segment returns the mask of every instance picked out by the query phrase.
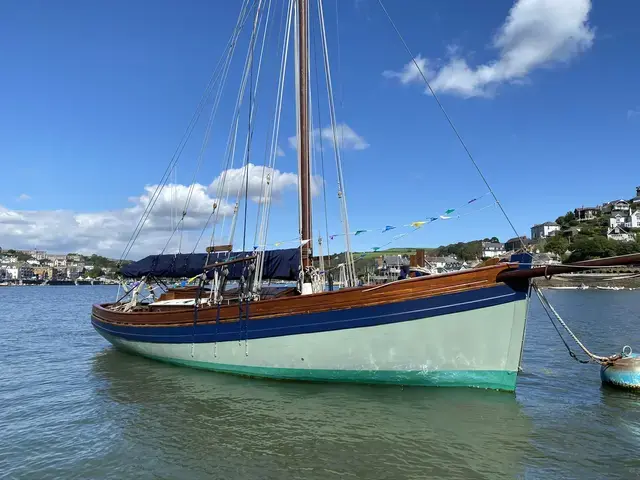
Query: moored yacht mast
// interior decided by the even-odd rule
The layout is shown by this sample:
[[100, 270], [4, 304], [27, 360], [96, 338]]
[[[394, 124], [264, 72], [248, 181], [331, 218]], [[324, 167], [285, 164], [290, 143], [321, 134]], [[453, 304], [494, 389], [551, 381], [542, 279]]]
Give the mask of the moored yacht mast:
[[299, 163], [300, 206], [301, 218], [302, 262], [303, 267], [312, 266], [312, 214], [311, 205], [309, 147], [310, 143], [309, 134], [309, 68], [308, 45], [308, 0], [297, 0], [298, 14], [298, 51], [299, 59], [298, 63], [299, 73], [299, 118], [298, 116], [300, 138], [298, 147]]

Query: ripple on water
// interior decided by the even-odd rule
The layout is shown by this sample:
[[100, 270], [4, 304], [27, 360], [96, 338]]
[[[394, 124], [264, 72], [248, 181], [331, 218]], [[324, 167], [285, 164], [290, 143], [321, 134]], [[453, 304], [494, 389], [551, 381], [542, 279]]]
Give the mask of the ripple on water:
[[[8, 478], [222, 478], [226, 479], [341, 478], [393, 479], [412, 478], [634, 478], [640, 475], [637, 453], [640, 448], [640, 395], [600, 387], [597, 368], [571, 362], [541, 310], [534, 303], [528, 328], [524, 364], [517, 395], [474, 390], [322, 385], [253, 380], [169, 366], [114, 351], [89, 327], [90, 304], [112, 299], [116, 290], [110, 287], [0, 288], [0, 466]], [[627, 342], [640, 346], [638, 326], [639, 292], [550, 292], [550, 297], [558, 309], [596, 352], [611, 353]]]

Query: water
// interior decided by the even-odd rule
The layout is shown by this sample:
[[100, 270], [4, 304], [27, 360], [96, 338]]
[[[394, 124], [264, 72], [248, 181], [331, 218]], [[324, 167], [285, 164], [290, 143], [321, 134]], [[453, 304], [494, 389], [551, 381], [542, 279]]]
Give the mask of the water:
[[[355, 478], [378, 479], [466, 478], [589, 479], [639, 478], [640, 472], [640, 395], [601, 387], [597, 366], [579, 364], [570, 359], [536, 301], [532, 302], [523, 367], [516, 395], [471, 389], [435, 389], [307, 384], [254, 380], [175, 367], [117, 352], [92, 330], [89, 322], [90, 304], [114, 299], [116, 289], [105, 286], [0, 288], [0, 478], [227, 479], [310, 479]], [[549, 291], [549, 298], [587, 345], [600, 354], [614, 353], [627, 343], [640, 348], [640, 292]]]

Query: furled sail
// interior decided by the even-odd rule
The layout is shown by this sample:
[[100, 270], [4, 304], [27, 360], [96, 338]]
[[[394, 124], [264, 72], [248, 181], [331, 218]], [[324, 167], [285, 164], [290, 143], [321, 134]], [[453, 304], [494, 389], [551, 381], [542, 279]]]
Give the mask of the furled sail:
[[[253, 256], [254, 252], [220, 252], [209, 254], [208, 259], [206, 253], [151, 255], [123, 267], [120, 272], [124, 277], [135, 278], [151, 275], [158, 277], [173, 278], [193, 277], [204, 272], [205, 262], [210, 265], [234, 259]], [[292, 280], [297, 280], [301, 262], [300, 248], [293, 248], [289, 249], [271, 250], [264, 252], [265, 256], [263, 275], [263, 279]], [[237, 280], [242, 276], [245, 266], [244, 261], [227, 265], [229, 272], [227, 279], [232, 280]]]

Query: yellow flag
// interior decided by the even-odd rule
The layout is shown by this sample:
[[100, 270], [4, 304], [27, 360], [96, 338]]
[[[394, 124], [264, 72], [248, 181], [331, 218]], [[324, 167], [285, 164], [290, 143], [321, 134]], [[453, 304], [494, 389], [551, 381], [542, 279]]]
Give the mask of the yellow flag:
[[417, 222], [412, 222], [410, 225], [411, 227], [418, 228], [422, 227], [426, 222], [424, 221], [415, 221]]

